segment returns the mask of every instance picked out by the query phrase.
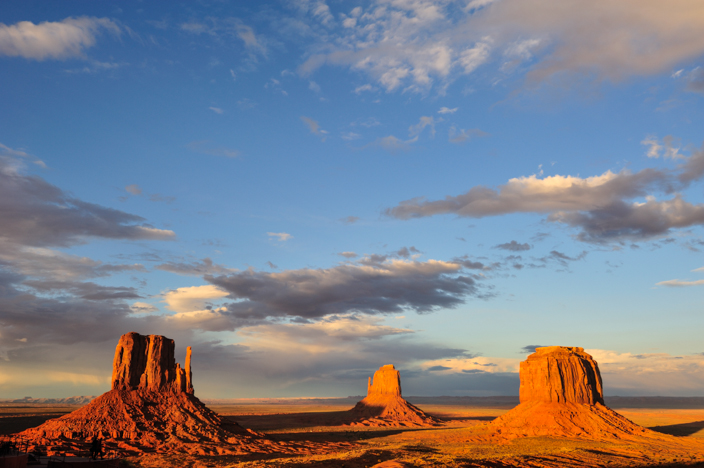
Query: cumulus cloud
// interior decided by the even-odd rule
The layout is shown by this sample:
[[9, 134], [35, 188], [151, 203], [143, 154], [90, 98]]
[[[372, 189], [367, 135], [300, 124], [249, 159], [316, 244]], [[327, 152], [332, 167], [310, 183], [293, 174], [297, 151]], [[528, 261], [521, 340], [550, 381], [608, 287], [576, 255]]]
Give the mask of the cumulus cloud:
[[[406, 200], [384, 211], [387, 215], [399, 219], [417, 218], [445, 214], [477, 218], [515, 213], [529, 213], [548, 214], [547, 221], [562, 223], [579, 229], [578, 240], [596, 243], [627, 239], [642, 240], [665, 235], [674, 229], [704, 224], [704, 205], [687, 203], [677, 191], [686, 188], [704, 175], [704, 150], [695, 150], [675, 169], [659, 169], [647, 168], [634, 173], [624, 169], [616, 174], [610, 170], [600, 175], [585, 178], [559, 175], [542, 177], [535, 175], [514, 178], [496, 189], [483, 186], [472, 187], [468, 192], [457, 196], [447, 196], [442, 200], [429, 201], [422, 197]], [[659, 200], [652, 195], [658, 191], [672, 198]], [[670, 159], [675, 159], [674, 150]]]
[[133, 303], [130, 307], [133, 312], [136, 313], [146, 314], [158, 311], [158, 307], [151, 304], [144, 302], [140, 302], [138, 301]]
[[55, 59], [65, 59], [73, 57], [83, 57], [85, 50], [95, 45], [97, 36], [103, 31], [107, 31], [115, 35], [120, 35], [120, 29], [117, 24], [107, 18], [82, 17], [78, 18], [67, 18], [59, 22], [44, 22], [37, 24], [27, 21], [22, 21], [12, 25], [7, 25], [0, 23], [0, 54], [5, 56], [20, 57], [38, 60]]
[[163, 300], [166, 304], [166, 308], [179, 313], [188, 313], [202, 309], [205, 309], [207, 303], [229, 296], [227, 292], [213, 285], [204, 285], [202, 286], [184, 287], [169, 291], [163, 294]]

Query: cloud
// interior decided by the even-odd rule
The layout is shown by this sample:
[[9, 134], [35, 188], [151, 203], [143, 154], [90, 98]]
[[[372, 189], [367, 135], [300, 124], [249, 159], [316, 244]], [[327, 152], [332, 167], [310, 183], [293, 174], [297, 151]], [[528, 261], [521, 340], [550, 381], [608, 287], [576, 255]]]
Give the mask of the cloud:
[[83, 201], [70, 196], [57, 187], [48, 183], [40, 177], [21, 174], [15, 162], [0, 157], [0, 217], [3, 221], [0, 225], [0, 238], [16, 244], [35, 247], [50, 246], [65, 247], [84, 242], [90, 238], [138, 240], [167, 240], [176, 238], [171, 230], [161, 230], [145, 224], [145, 218], [118, 210]]
[[37, 24], [27, 21], [22, 21], [12, 25], [7, 25], [0, 23], [0, 55], [16, 57], [21, 57], [38, 60], [55, 59], [65, 59], [74, 57], [83, 58], [85, 50], [95, 45], [97, 35], [103, 31], [107, 31], [115, 35], [120, 35], [120, 28], [116, 23], [106, 18], [84, 17], [77, 18], [67, 18], [59, 22], [44, 22]]
[[676, 287], [680, 287], [697, 286], [704, 285], [704, 280], [687, 281], [676, 279], [672, 280], [668, 280], [656, 283], [657, 286]]
[[665, 353], [639, 354], [597, 349], [585, 349], [598, 363], [603, 380], [605, 393], [609, 395], [657, 395], [688, 396], [700, 394], [704, 384], [701, 369], [704, 365], [704, 355], [699, 354], [689, 355], [672, 355]]
[[341, 218], [340, 221], [345, 224], [353, 224], [360, 220], [360, 218], [355, 216], [346, 216], [348, 217]]
[[210, 110], [217, 114], [221, 114], [220, 115], [224, 113], [224, 110], [220, 108], [210, 106], [212, 107], [209, 107]]
[[[237, 38], [243, 42], [248, 53], [250, 61], [255, 62], [259, 56], [266, 57], [267, 53], [267, 48], [262, 38], [255, 33], [253, 28], [245, 24], [238, 18], [228, 17], [224, 18], [208, 17], [203, 22], [193, 21], [180, 24], [181, 30], [193, 34], [199, 35], [204, 34], [217, 40], [221, 40], [221, 36]], [[235, 78], [234, 73], [231, 69], [231, 75]]]
[[202, 286], [184, 287], [169, 291], [163, 294], [163, 301], [168, 309], [178, 313], [188, 313], [205, 309], [206, 304], [213, 300], [221, 299], [228, 296], [228, 292], [213, 285], [204, 285]]
[[489, 134], [479, 129], [458, 129], [454, 126], [452, 126], [449, 131], [449, 141], [453, 143], [462, 143], [469, 140], [474, 137], [481, 137], [488, 136]]
[[392, 135], [387, 136], [379, 138], [373, 142], [366, 146], [377, 146], [382, 148], [393, 154], [397, 153], [399, 151], [405, 151], [410, 150], [411, 146], [409, 145], [416, 142], [418, 138], [417, 136], [408, 140], [401, 140], [396, 137]]
[[146, 314], [158, 311], [158, 307], [148, 303], [142, 302], [134, 302], [130, 307], [133, 312], [136, 313]]
[[160, 270], [187, 276], [201, 276], [207, 274], [216, 275], [229, 274], [238, 270], [226, 267], [223, 265], [214, 264], [210, 258], [204, 258], [203, 260], [189, 263], [179, 262], [169, 262], [158, 265], [154, 268]]
[[290, 234], [284, 232], [278, 233], [271, 232], [267, 232], [267, 234], [270, 238], [274, 238], [281, 242], [284, 242], [289, 240], [294, 237]]
[[[679, 153], [680, 147], [676, 139], [671, 135], [666, 135], [663, 139], [662, 145], [658, 142], [657, 138], [653, 136], [649, 136], [644, 139], [641, 144], [648, 146], [647, 157], [652, 158], [658, 158], [662, 155], [665, 159], [686, 159], [686, 157]], [[678, 144], [678, 146], [674, 145]]]
[[328, 133], [328, 132], [320, 128], [318, 122], [310, 118], [303, 116], [300, 117], [300, 118], [309, 129], [311, 133], [318, 135], [324, 135]]
[[[642, 240], [667, 235], [672, 229], [683, 228], [704, 224], [704, 205], [696, 205], [686, 202], [678, 191], [704, 176], [704, 150], [695, 150], [675, 170], [647, 168], [634, 173], [624, 169], [617, 173], [608, 171], [600, 175], [585, 178], [559, 175], [540, 177], [536, 175], [513, 178], [497, 189], [481, 186], [472, 187], [468, 192], [457, 196], [447, 196], [442, 200], [429, 201], [422, 197], [406, 200], [384, 211], [386, 215], [399, 219], [417, 218], [445, 214], [477, 218], [515, 213], [529, 213], [548, 214], [547, 220], [578, 228], [577, 238], [582, 241], [596, 243], [626, 240]], [[662, 192], [668, 195], [675, 194], [671, 198], [659, 201], [652, 194]]]
[[230, 275], [216, 276], [205, 275], [205, 279], [212, 284], [230, 293], [230, 297], [237, 300], [227, 305], [232, 330], [241, 320], [258, 320], [281, 317], [316, 319], [329, 315], [352, 313], [376, 314], [401, 313], [410, 309], [420, 313], [428, 313], [443, 308], [453, 308], [463, 303], [465, 297], [481, 295], [475, 278], [461, 274], [462, 265], [458, 263], [432, 260], [425, 262], [382, 258], [377, 259], [366, 257], [357, 264], [346, 263], [327, 269], [303, 269], [269, 273], [250, 269]]
[[345, 251], [347, 252], [341, 252], [337, 254], [348, 259], [359, 257], [358, 256], [355, 252]]
[[358, 94], [358, 95], [365, 91], [372, 91], [376, 90], [374, 88], [371, 84], [365, 84], [354, 89], [354, 93]]
[[521, 348], [521, 353], [524, 353], [531, 354], [536, 352], [537, 348], [542, 347], [546, 347], [550, 345], [528, 345]]
[[240, 156], [240, 151], [224, 147], [213, 146], [209, 140], [192, 141], [186, 145], [190, 149], [195, 152], [208, 155], [231, 158], [235, 158]]
[[530, 250], [531, 246], [527, 243], [521, 244], [514, 240], [513, 240], [508, 243], [501, 244], [494, 246], [494, 248], [516, 252], [519, 251], [525, 251]]
[[320, 93], [321, 92], [321, 88], [319, 84], [314, 81], [310, 80], [312, 81], [309, 81], [309, 89], [312, 91], [316, 93]]
[[409, 136], [412, 137], [419, 135], [426, 127], [430, 127], [431, 136], [435, 137], [435, 124], [436, 122], [432, 116], [421, 116], [418, 124], [409, 127]]
[[689, 91], [699, 93], [704, 93], [704, 68], [700, 67], [697, 67], [689, 73], [687, 77], [687, 84], [686, 89]]
[[[704, 52], [704, 39], [698, 32], [704, 28], [704, 6], [696, 0], [683, 0], [674, 4], [657, 0], [627, 0], [595, 4], [588, 0], [550, 0], [496, 1], [481, 0], [469, 2], [462, 10], [453, 2], [406, 1], [372, 2], [357, 15], [343, 19], [344, 28], [320, 35], [320, 43], [313, 46], [309, 58], [298, 70], [304, 75], [325, 64], [342, 66], [367, 73], [389, 92], [398, 90], [424, 92], [438, 82], [443, 87], [465, 74], [474, 73], [480, 66], [499, 65], [489, 72], [502, 78], [516, 68], [516, 63], [523, 63], [530, 83], [540, 83], [558, 76], [571, 76], [616, 82], [635, 76], [646, 76], [669, 72], [675, 67], [699, 58]], [[698, 76], [689, 80], [688, 89], [699, 92], [701, 81]]]
[[445, 107], [441, 107], [441, 109], [437, 112], [440, 114], [452, 114], [456, 112], [459, 108], [458, 107], [450, 109], [451, 108]]
[[103, 286], [90, 282], [77, 282], [54, 280], [26, 280], [22, 284], [32, 288], [41, 293], [46, 293], [58, 291], [63, 291], [68, 292], [76, 297], [92, 301], [130, 299], [142, 298], [137, 292], [135, 288], [129, 287], [119, 287]]
[[133, 195], [141, 195], [142, 193], [142, 189], [136, 184], [132, 184], [125, 187], [125, 190], [129, 193]]

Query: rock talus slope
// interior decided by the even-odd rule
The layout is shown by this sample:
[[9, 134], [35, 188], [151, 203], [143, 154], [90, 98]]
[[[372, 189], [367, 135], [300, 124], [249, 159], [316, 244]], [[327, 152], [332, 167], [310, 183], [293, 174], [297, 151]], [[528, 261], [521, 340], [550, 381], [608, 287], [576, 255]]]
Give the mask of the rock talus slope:
[[534, 436], [573, 437], [592, 439], [619, 439], [640, 436], [659, 438], [663, 436], [635, 424], [604, 405], [602, 381], [598, 366], [595, 360], [580, 347], [570, 347], [553, 346], [539, 348], [520, 365], [520, 404], [488, 425], [497, 437], [510, 438]]
[[56, 419], [50, 420], [38, 427], [24, 431], [21, 435], [32, 442], [36, 448], [44, 448], [50, 452], [85, 446], [85, 441], [97, 436], [104, 439], [106, 447], [117, 448], [129, 454], [138, 454], [146, 452], [208, 454], [230, 454], [281, 451], [283, 447], [218, 415], [205, 406], [194, 394], [190, 365], [191, 347], [187, 351], [185, 370], [174, 360], [174, 341], [159, 335], [142, 335], [132, 332], [122, 336], [117, 346], [113, 363], [112, 389], [78, 410]]
[[400, 373], [393, 365], [385, 365], [375, 372], [373, 379], [369, 377], [367, 396], [351, 410], [354, 420], [350, 425], [377, 426], [421, 426], [436, 425], [441, 422], [437, 419], [428, 415], [402, 398], [401, 388]]

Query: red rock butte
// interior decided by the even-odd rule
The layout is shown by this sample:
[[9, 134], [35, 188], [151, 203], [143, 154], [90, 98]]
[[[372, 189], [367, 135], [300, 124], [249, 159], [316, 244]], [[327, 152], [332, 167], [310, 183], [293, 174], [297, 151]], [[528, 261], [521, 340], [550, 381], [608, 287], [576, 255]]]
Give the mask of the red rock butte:
[[604, 405], [602, 381], [597, 362], [580, 347], [551, 346], [539, 348], [520, 364], [520, 405], [490, 423], [489, 427], [496, 437], [507, 438], [538, 436], [563, 437], [600, 440], [632, 438], [638, 436], [660, 439], [664, 436], [637, 425]]
[[205, 406], [194, 394], [191, 367], [191, 347], [187, 349], [185, 368], [176, 363], [174, 357], [174, 341], [163, 336], [155, 335], [146, 336], [131, 332], [122, 336], [116, 348], [112, 376], [112, 389], [78, 410], [19, 434], [30, 442], [32, 449], [52, 453], [85, 448], [85, 442], [94, 437], [103, 438], [106, 449], [117, 449], [128, 455], [138, 455], [146, 452], [169, 453], [185, 453], [207, 455], [286, 451], [284, 444], [271, 441], [262, 436], [218, 415]]
[[392, 365], [383, 365], [368, 381], [367, 396], [351, 410], [353, 421], [350, 425], [361, 426], [426, 426], [440, 424], [439, 420], [426, 414], [421, 410], [402, 398], [400, 372]]

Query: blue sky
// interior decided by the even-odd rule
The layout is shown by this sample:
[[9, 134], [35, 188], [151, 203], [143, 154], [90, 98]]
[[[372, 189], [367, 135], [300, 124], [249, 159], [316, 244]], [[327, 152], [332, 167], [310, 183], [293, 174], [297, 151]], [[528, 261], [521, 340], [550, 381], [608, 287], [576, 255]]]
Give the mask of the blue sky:
[[0, 397], [94, 395], [110, 388], [110, 363], [119, 335], [131, 331], [174, 337], [180, 362], [191, 344], [197, 395], [214, 398], [363, 395], [368, 374], [391, 362], [401, 369], [406, 395], [518, 394], [518, 364], [535, 345], [584, 346], [601, 365], [606, 394], [704, 395], [704, 350], [701, 345], [704, 234], [704, 133], [704, 6], [698, 0], [595, 2], [583, 0], [377, 0], [364, 2], [292, 0], [267, 2], [14, 2], [0, 6], [0, 348]]

